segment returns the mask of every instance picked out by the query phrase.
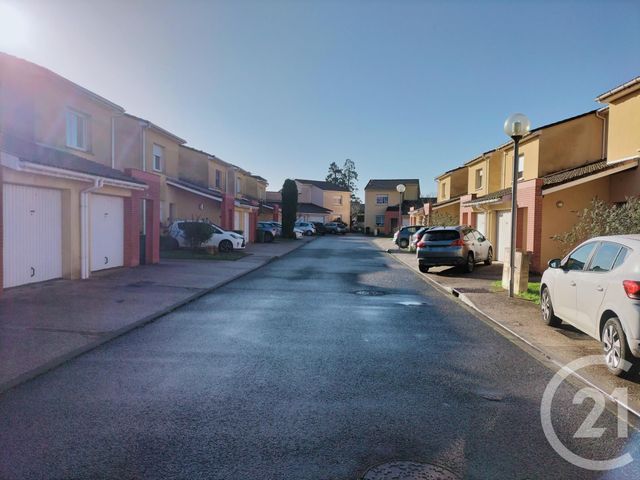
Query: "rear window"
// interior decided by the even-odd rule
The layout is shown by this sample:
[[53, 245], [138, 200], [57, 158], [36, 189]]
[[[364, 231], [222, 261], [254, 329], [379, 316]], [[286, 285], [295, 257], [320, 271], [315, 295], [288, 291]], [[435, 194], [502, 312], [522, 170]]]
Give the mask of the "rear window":
[[422, 240], [429, 241], [451, 241], [456, 240], [460, 238], [460, 233], [456, 230], [433, 230], [425, 232]]

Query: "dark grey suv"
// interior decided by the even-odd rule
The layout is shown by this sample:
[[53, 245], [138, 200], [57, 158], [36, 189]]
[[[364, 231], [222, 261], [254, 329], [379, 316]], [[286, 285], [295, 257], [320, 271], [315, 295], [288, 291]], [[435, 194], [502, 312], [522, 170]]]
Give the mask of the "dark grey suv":
[[473, 272], [476, 262], [484, 262], [486, 266], [491, 264], [493, 259], [493, 247], [483, 234], [467, 226], [456, 226], [454, 227], [438, 227], [425, 232], [421, 240], [417, 245], [417, 255], [420, 272], [427, 273], [431, 266], [463, 266], [467, 273]]

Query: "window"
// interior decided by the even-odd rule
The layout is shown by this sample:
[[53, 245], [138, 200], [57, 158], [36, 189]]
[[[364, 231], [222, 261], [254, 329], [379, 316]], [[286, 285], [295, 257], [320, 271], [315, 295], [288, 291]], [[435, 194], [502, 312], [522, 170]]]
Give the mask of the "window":
[[592, 252], [596, 244], [597, 243], [590, 243], [578, 248], [567, 259], [563, 267], [567, 270], [576, 270], [580, 271], [584, 269], [584, 267]]
[[381, 195], [376, 195], [376, 204], [380, 205], [387, 204], [388, 204], [388, 195], [386, 194], [379, 194]]
[[483, 185], [483, 170], [482, 168], [475, 170], [475, 186], [476, 190], [481, 189]]
[[445, 241], [449, 242], [460, 239], [460, 232], [457, 230], [431, 230], [426, 232], [423, 236], [423, 241]]
[[86, 115], [72, 110], [68, 110], [66, 120], [66, 142], [68, 147], [86, 151], [89, 151], [89, 117]]
[[163, 165], [163, 147], [155, 144], [153, 144], [153, 170], [160, 172], [162, 171]]
[[628, 249], [623, 247], [618, 255], [612, 268], [613, 269], [614, 269], [621, 265], [624, 261], [628, 253]]
[[525, 155], [523, 154], [519, 154], [518, 159], [518, 167], [517, 176], [518, 180], [522, 179], [524, 175], [524, 167]]
[[382, 227], [384, 226], [385, 216], [383, 215], [376, 215], [375, 220], [376, 226], [378, 227]]
[[441, 193], [441, 197], [443, 200], [446, 196], [446, 182], [442, 182], [441, 185], [441, 189], [440, 187]]
[[237, 194], [241, 193], [241, 179], [238, 177], [236, 177], [236, 192]]
[[342, 196], [334, 196], [333, 199], [333, 204], [336, 205], [342, 205]]
[[222, 173], [220, 170], [216, 169], [215, 172], [215, 187], [220, 189], [221, 187], [222, 189]]
[[609, 242], [603, 242], [598, 249], [593, 258], [587, 271], [596, 272], [608, 272], [612, 267], [621, 248], [621, 246], [617, 244]]

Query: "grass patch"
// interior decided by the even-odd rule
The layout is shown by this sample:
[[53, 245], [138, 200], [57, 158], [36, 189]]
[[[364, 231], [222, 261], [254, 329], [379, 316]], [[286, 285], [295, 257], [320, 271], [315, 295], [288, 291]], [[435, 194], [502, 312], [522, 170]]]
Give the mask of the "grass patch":
[[[528, 285], [527, 291], [517, 295], [518, 297], [532, 302], [536, 304], [540, 304], [540, 295], [539, 291], [540, 287], [540, 282], [529, 282]], [[496, 281], [492, 282], [492, 286], [498, 290], [502, 290], [502, 283], [500, 279]]]
[[177, 250], [166, 250], [160, 252], [160, 257], [164, 259], [193, 260], [198, 260], [235, 261], [248, 255], [248, 254], [240, 251], [236, 251], [212, 254], [204, 250], [200, 250], [196, 251], [188, 249], [179, 249]]

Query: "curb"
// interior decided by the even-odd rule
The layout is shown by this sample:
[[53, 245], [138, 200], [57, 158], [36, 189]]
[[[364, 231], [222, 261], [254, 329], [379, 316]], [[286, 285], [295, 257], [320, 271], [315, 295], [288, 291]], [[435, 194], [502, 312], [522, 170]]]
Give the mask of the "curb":
[[314, 241], [316, 237], [301, 243], [283, 254], [272, 256], [262, 264], [223, 280], [212, 286], [203, 289], [161, 310], [148, 315], [114, 331], [101, 335], [98, 339], [56, 357], [43, 364], [0, 384], [0, 395], [17, 386], [56, 368], [72, 359], [77, 357], [129, 332], [146, 325], [238, 279], [256, 271]]
[[[466, 294], [461, 292], [454, 288], [446, 286], [428, 276], [424, 276], [407, 264], [395, 256], [393, 252], [382, 250], [384, 253], [388, 253], [394, 260], [410, 270], [425, 282], [430, 283], [437, 289], [450, 294], [479, 314], [501, 330], [502, 330], [526, 345], [560, 370], [566, 365], [553, 357], [548, 353], [527, 339], [503, 324], [479, 308]], [[629, 405], [618, 399], [602, 388], [575, 371], [571, 371], [570, 375], [584, 384], [597, 390], [615, 405], [619, 405], [640, 420], [640, 412]]]

